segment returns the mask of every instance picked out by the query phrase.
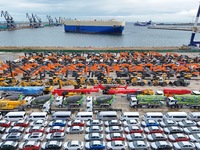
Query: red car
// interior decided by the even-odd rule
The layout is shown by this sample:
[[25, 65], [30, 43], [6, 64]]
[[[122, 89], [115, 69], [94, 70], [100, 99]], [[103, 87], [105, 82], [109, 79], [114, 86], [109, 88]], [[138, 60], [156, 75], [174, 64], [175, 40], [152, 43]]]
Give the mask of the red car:
[[16, 126], [27, 127], [29, 126], [29, 121], [24, 120], [20, 120], [16, 122], [14, 122], [13, 121], [12, 126]]
[[0, 127], [10, 127], [11, 125], [11, 121], [4, 120], [0, 120]]
[[172, 134], [168, 136], [168, 140], [171, 142], [175, 142], [188, 141], [190, 140], [188, 136], [181, 133], [177, 133], [179, 134]]
[[34, 127], [30, 127], [26, 129], [26, 133], [40, 132], [44, 133], [45, 129], [44, 127], [40, 126], [32, 126]]
[[106, 135], [106, 140], [109, 141], [124, 141], [125, 139], [125, 135], [121, 133], [113, 133]]
[[28, 142], [23, 142], [19, 145], [19, 149], [22, 150], [39, 150], [41, 146], [41, 143], [37, 141], [26, 141]]
[[124, 132], [127, 134], [136, 133], [143, 133], [143, 129], [141, 127], [137, 126], [129, 126], [124, 128]]
[[82, 126], [82, 128], [85, 124], [86, 123], [82, 120], [73, 120], [68, 122], [68, 126]]
[[64, 127], [56, 126], [52, 126], [54, 127], [50, 127], [46, 129], [46, 133], [48, 134], [49, 133], [60, 132], [64, 132]]
[[164, 132], [162, 128], [157, 126], [152, 126], [148, 127], [145, 127], [144, 130], [145, 135], [146, 134], [159, 133], [163, 133]]

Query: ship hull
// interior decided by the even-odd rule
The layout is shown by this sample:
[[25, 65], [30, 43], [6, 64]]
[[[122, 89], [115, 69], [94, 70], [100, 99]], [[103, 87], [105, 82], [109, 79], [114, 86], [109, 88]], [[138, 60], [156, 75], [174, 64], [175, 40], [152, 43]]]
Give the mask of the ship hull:
[[65, 32], [85, 33], [100, 34], [122, 34], [122, 33], [124, 29], [125, 24], [124, 22], [114, 21], [66, 21], [64, 24], [64, 28]]

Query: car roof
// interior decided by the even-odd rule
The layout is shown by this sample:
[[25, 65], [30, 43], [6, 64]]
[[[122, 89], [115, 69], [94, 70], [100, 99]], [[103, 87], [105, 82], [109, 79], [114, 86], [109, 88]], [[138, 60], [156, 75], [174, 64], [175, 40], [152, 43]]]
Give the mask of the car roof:
[[91, 133], [91, 135], [96, 136], [100, 135], [98, 134], [100, 133]]
[[76, 145], [80, 144], [79, 143], [79, 141], [71, 141], [71, 144]]
[[13, 145], [13, 141], [5, 141], [5, 143], [3, 144], [9, 145]]
[[101, 144], [101, 141], [94, 141], [91, 143], [96, 144]]
[[29, 141], [25, 144], [30, 145], [34, 145], [36, 141]]
[[49, 144], [53, 145], [57, 145], [57, 142], [59, 141], [49, 141]]

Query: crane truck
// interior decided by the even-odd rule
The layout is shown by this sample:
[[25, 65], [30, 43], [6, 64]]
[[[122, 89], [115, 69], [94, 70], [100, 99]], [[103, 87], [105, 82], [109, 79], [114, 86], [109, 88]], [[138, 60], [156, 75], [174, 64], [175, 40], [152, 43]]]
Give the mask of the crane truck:
[[174, 97], [168, 97], [166, 101], [166, 105], [171, 108], [194, 108], [199, 109], [200, 107], [200, 95], [174, 95]]
[[138, 95], [134, 97], [133, 95], [131, 98], [130, 103], [130, 107], [135, 108], [144, 108], [142, 107], [149, 108], [155, 108], [162, 107], [164, 104], [164, 100], [165, 102], [166, 97], [161, 95]]

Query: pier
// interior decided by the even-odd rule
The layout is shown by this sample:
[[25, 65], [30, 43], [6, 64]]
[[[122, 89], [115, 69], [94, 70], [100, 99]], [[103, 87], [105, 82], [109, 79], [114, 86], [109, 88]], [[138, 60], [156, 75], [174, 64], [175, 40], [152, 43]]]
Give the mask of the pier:
[[174, 30], [187, 31], [192, 31], [193, 29], [193, 27], [177, 26], [149, 26], [148, 29], [155, 29], [168, 30]]

